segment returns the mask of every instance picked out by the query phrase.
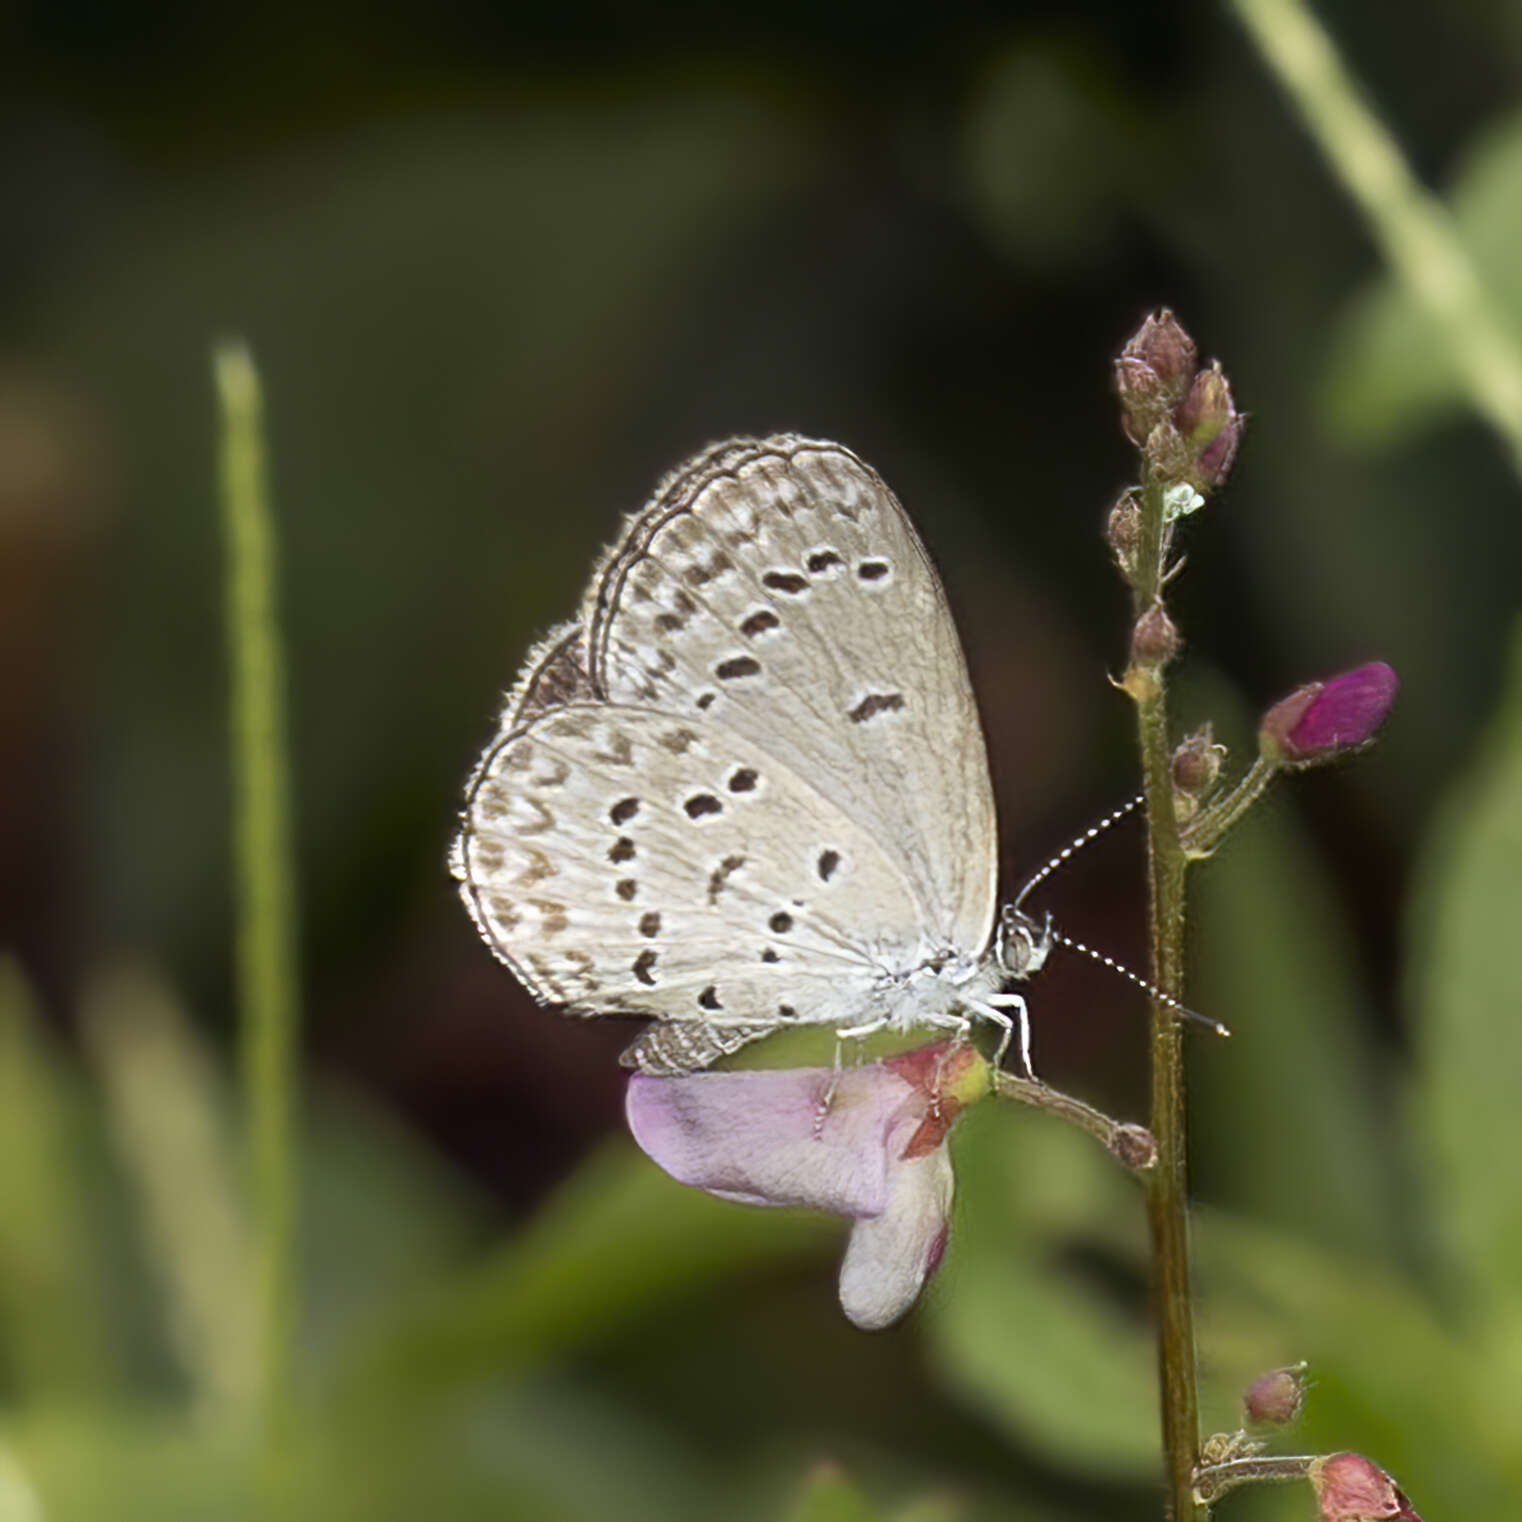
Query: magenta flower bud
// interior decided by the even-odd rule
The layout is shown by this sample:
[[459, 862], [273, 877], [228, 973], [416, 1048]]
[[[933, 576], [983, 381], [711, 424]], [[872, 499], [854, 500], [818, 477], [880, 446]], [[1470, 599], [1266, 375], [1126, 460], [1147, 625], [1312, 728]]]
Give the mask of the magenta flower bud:
[[1278, 702], [1262, 719], [1259, 732], [1260, 748], [1264, 758], [1282, 765], [1308, 765], [1328, 760], [1369, 743], [1383, 724], [1393, 704], [1399, 683], [1394, 670], [1382, 662], [1372, 662], [1322, 682], [1309, 684]]
[[1243, 1396], [1243, 1407], [1247, 1423], [1261, 1427], [1278, 1427], [1287, 1426], [1297, 1420], [1303, 1407], [1306, 1389], [1305, 1364], [1270, 1371], [1260, 1376], [1249, 1385]]
[[1422, 1522], [1410, 1502], [1385, 1472], [1362, 1455], [1346, 1452], [1327, 1456], [1311, 1463], [1309, 1477], [1318, 1500], [1322, 1522]]

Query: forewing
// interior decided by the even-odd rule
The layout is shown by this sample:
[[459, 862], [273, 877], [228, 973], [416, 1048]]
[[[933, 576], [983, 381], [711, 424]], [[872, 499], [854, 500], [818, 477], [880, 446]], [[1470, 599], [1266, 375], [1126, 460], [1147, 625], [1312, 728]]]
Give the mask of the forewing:
[[485, 938], [537, 996], [587, 1014], [628, 1013], [735, 1031], [798, 1021], [844, 1023], [872, 1018], [873, 990], [894, 949], [914, 941], [916, 905], [900, 870], [871, 834], [829, 799], [815, 774], [801, 778], [762, 747], [696, 715], [688, 719], [618, 705], [575, 703], [549, 710], [501, 740], [484, 757], [469, 796], [456, 856], [463, 894]]
[[[972, 953], [983, 949], [993, 924], [996, 862], [995, 816], [984, 741], [958, 638], [938, 576], [901, 506], [873, 470], [839, 445], [786, 436], [718, 445], [674, 474], [609, 555], [584, 607], [588, 668], [596, 690], [615, 704], [654, 708], [690, 722], [706, 721], [741, 745], [759, 746], [892, 857], [914, 903], [914, 923], [926, 939]], [[855, 909], [858, 935], [875, 930], [866, 904]]]

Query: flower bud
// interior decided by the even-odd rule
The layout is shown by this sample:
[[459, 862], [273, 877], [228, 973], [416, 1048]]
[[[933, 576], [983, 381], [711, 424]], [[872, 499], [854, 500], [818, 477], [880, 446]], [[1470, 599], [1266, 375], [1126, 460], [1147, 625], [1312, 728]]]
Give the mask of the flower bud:
[[1309, 1477], [1318, 1500], [1322, 1522], [1422, 1522], [1410, 1502], [1385, 1472], [1361, 1455], [1344, 1452], [1317, 1459], [1310, 1466]]
[[1387, 718], [1400, 683], [1392, 668], [1381, 662], [1372, 662], [1327, 680], [1302, 687], [1273, 706], [1261, 720], [1259, 734], [1260, 748], [1265, 759], [1284, 765], [1309, 765], [1328, 760], [1369, 743]]
[[1278, 1427], [1287, 1426], [1297, 1420], [1303, 1407], [1306, 1389], [1305, 1368], [1303, 1364], [1277, 1369], [1261, 1375], [1249, 1385], [1243, 1396], [1243, 1407], [1246, 1420], [1251, 1425], [1262, 1427]]
[[1128, 491], [1117, 500], [1107, 520], [1106, 539], [1122, 574], [1129, 578], [1135, 573], [1136, 559], [1141, 540], [1141, 508], [1134, 492]]
[[1226, 758], [1226, 748], [1214, 740], [1212, 727], [1208, 724], [1185, 739], [1176, 749], [1170, 762], [1176, 809], [1182, 823], [1193, 816], [1215, 788]]
[[1169, 664], [1182, 649], [1182, 639], [1173, 621], [1160, 603], [1154, 603], [1137, 621], [1132, 631], [1131, 660], [1136, 665], [1158, 668]]
[[1186, 396], [1197, 366], [1197, 351], [1191, 338], [1168, 309], [1149, 316], [1125, 347], [1115, 365], [1116, 382], [1122, 405], [1122, 422], [1129, 439], [1140, 447], [1147, 440], [1153, 429], [1176, 409]]
[[1175, 424], [1194, 456], [1186, 478], [1201, 491], [1208, 493], [1223, 484], [1234, 461], [1245, 420], [1235, 409], [1230, 386], [1217, 362], [1196, 374], [1188, 395], [1175, 414]]
[[1145, 458], [1151, 475], [1166, 481], [1179, 481], [1188, 476], [1195, 463], [1194, 453], [1171, 419], [1165, 419], [1154, 427], [1146, 437], [1144, 448]]

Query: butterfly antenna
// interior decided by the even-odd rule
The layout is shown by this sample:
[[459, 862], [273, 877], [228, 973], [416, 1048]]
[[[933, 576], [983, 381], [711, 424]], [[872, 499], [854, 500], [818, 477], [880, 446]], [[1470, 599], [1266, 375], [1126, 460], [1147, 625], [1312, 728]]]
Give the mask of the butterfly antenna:
[[1145, 800], [1145, 795], [1139, 793], [1073, 840], [1042, 867], [1025, 883], [1015, 898], [1013, 908], [1019, 910], [1027, 896], [1042, 882], [1086, 845], [1138, 808]]
[[1180, 1018], [1220, 1036], [1229, 1037], [1231, 1032], [1224, 1024], [1187, 1007], [1112, 958], [1054, 930], [1051, 937], [1054, 943], [1085, 955], [1123, 977], [1175, 1011]]

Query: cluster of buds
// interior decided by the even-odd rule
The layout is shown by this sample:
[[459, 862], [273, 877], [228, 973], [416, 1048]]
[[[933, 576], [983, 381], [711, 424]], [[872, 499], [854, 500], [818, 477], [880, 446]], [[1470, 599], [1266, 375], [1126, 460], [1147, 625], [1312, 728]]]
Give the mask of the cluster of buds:
[[1217, 362], [1200, 369], [1195, 342], [1167, 309], [1149, 316], [1115, 362], [1116, 381], [1121, 401], [1123, 426], [1129, 439], [1144, 452], [1151, 474], [1182, 489], [1177, 511], [1186, 512], [1199, 505], [1193, 494], [1208, 495], [1224, 484], [1236, 455], [1245, 419], [1234, 407], [1230, 385]]

